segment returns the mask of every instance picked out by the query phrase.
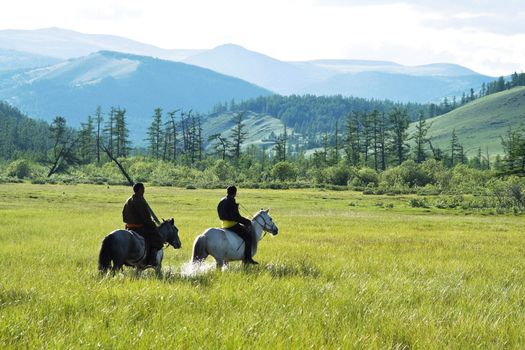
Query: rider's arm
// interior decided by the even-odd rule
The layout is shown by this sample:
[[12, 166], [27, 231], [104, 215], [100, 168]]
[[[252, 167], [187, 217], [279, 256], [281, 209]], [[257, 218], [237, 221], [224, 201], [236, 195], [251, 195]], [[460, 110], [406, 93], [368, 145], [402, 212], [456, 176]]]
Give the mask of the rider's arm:
[[140, 217], [140, 219], [144, 224], [146, 227], [155, 228], [156, 226], [152, 219], [146, 203], [144, 199], [142, 199], [136, 202], [136, 204], [137, 213]]

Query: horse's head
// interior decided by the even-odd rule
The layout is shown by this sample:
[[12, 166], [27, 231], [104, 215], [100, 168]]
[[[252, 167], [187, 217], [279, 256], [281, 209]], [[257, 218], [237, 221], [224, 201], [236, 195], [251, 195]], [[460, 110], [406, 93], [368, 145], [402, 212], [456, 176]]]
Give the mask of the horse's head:
[[258, 224], [262, 226], [263, 230], [270, 233], [274, 236], [278, 234], [278, 228], [269, 214], [269, 209], [264, 210], [262, 208], [254, 217], [254, 219]]
[[167, 243], [171, 245], [176, 249], [182, 248], [181, 247], [181, 242], [178, 233], [179, 231], [177, 227], [175, 226], [173, 217], [172, 219], [167, 220], [163, 220], [159, 227], [159, 231], [162, 236]]

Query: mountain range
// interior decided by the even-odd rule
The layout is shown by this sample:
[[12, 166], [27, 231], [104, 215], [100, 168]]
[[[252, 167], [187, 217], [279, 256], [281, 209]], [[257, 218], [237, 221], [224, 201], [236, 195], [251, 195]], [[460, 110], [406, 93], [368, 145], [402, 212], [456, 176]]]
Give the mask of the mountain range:
[[[222, 45], [210, 50], [169, 50], [117, 36], [88, 34], [57, 28], [36, 30], [0, 30], [0, 100], [5, 100], [31, 116], [50, 121], [57, 115], [64, 115], [71, 126], [79, 126], [99, 105], [106, 113], [111, 106], [126, 108], [131, 136], [142, 142], [154, 108], [160, 107], [167, 111], [181, 108], [207, 113], [218, 103], [243, 100], [275, 93], [284, 94], [342, 95], [407, 102], [437, 102], [446, 97], [459, 96], [473, 88], [477, 93], [482, 83], [492, 81], [492, 77], [481, 75], [465, 67], [446, 63], [417, 66], [405, 66], [394, 62], [339, 59], [331, 59], [297, 62], [287, 62], [231, 44]], [[468, 119], [481, 111], [466, 109], [484, 102], [483, 98], [437, 119], [431, 132], [438, 145], [445, 144], [452, 125]], [[284, 126], [276, 116], [249, 115], [247, 119], [262, 136], [249, 142], [256, 143], [273, 131], [278, 135]], [[209, 116], [209, 122], [203, 121], [207, 134], [228, 129], [231, 118], [225, 115]], [[471, 142], [466, 136], [464, 141], [467, 148], [478, 147], [478, 140]], [[458, 124], [457, 130], [460, 140], [464, 129]], [[498, 108], [505, 108], [509, 103], [501, 103]], [[493, 100], [490, 105], [499, 105]]]
[[[282, 61], [260, 53], [248, 50], [240, 46], [232, 44], [222, 45], [210, 50], [165, 49], [118, 36], [98, 34], [86, 34], [58, 28], [48, 28], [36, 30], [0, 30], [0, 49], [14, 50], [20, 53], [43, 56], [48, 58], [61, 60], [85, 56], [103, 50], [122, 52], [174, 61], [180, 61], [241, 79], [276, 93], [285, 95], [296, 94], [305, 94], [328, 95], [339, 94], [347, 96], [388, 99], [401, 102], [435, 102], [447, 97], [458, 96], [472, 88], [477, 92], [482, 83], [493, 80], [492, 77], [482, 75], [462, 66], [444, 63], [419, 66], [404, 66], [393, 62], [383, 61], [349, 60], [336, 60], [332, 59], [297, 62]], [[22, 62], [17, 66], [16, 60], [0, 52], [0, 62], [9, 62], [12, 68], [27, 68]], [[42, 60], [37, 66], [42, 66]]]
[[126, 108], [130, 129], [138, 136], [144, 136], [146, 127], [150, 123], [154, 108], [159, 107], [167, 111], [180, 108], [207, 112], [219, 101], [229, 101], [233, 97], [240, 99], [247, 99], [258, 96], [272, 94], [269, 91], [239, 79], [187, 64], [148, 57], [108, 51], [101, 51], [84, 57], [76, 58], [46, 67], [4, 72], [0, 72], [0, 98], [19, 108], [28, 115], [50, 121], [57, 115], [65, 116], [71, 126], [79, 126], [99, 105], [106, 113], [111, 106]]
[[343, 60], [320, 60], [300, 62], [284, 62], [256, 52], [250, 51], [237, 45], [227, 44], [187, 57], [184, 62], [203, 67], [248, 81], [283, 95], [297, 94], [338, 95], [380, 99], [387, 99], [400, 102], [437, 102], [446, 97], [460, 96], [471, 88], [478, 91], [482, 83], [494, 80], [494, 78], [479, 74], [467, 68], [452, 64], [433, 64], [418, 66], [404, 66], [393, 62], [383, 61]]
[[108, 50], [139, 55], [156, 57], [171, 60], [179, 61], [191, 55], [197, 54], [200, 50], [170, 50], [161, 48], [119, 36], [100, 34], [87, 34], [65, 29], [57, 28], [45, 28], [34, 30], [0, 30], [0, 48], [15, 50], [21, 52], [56, 58], [61, 60], [84, 56], [88, 55], [95, 52]]

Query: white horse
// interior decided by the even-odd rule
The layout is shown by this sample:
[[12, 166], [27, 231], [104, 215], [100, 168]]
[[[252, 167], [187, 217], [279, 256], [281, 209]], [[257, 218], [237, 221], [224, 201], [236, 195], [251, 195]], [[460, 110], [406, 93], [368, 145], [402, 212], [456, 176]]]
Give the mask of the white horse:
[[[230, 261], [243, 260], [245, 245], [244, 240], [234, 232], [227, 229], [215, 228], [208, 228], [200, 235], [195, 239], [193, 247], [193, 254], [192, 259], [194, 263], [203, 261], [208, 255], [212, 255], [215, 259], [217, 268], [220, 269], [226, 263]], [[278, 234], [278, 229], [269, 214], [269, 209], [265, 210], [261, 210], [256, 213], [251, 221], [255, 236], [253, 241], [252, 252], [252, 257], [256, 254], [258, 242], [264, 237], [263, 232], [268, 232], [275, 236]]]

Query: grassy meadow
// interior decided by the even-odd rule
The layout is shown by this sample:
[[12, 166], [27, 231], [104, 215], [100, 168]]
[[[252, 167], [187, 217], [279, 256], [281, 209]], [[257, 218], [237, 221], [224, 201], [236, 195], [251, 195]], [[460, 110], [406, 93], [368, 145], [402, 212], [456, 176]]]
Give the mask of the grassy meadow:
[[261, 207], [268, 207], [280, 231], [278, 236], [264, 238], [255, 257], [261, 265], [244, 269], [234, 262], [223, 272], [210, 271], [190, 278], [180, 274], [181, 268], [190, 259], [193, 239], [206, 228], [217, 225], [216, 205], [225, 190], [191, 190], [163, 187], [146, 187], [146, 197], [159, 217], [175, 217], [183, 245], [181, 250], [165, 249], [164, 278], [157, 278], [152, 270], [139, 275], [129, 268], [115, 277], [100, 277], [97, 272], [97, 258], [102, 238], [113, 229], [121, 227], [121, 208], [132, 189], [122, 186], [1, 184], [0, 192], [0, 349], [44, 348], [53, 349], [88, 348], [117, 349], [162, 348], [168, 349], [311, 348], [343, 349], [376, 348], [412, 349], [525, 348], [525, 216], [485, 215], [454, 210], [411, 208], [408, 202], [411, 197], [367, 196], [354, 192], [336, 192], [317, 190], [239, 190], [238, 201], [252, 213]]

